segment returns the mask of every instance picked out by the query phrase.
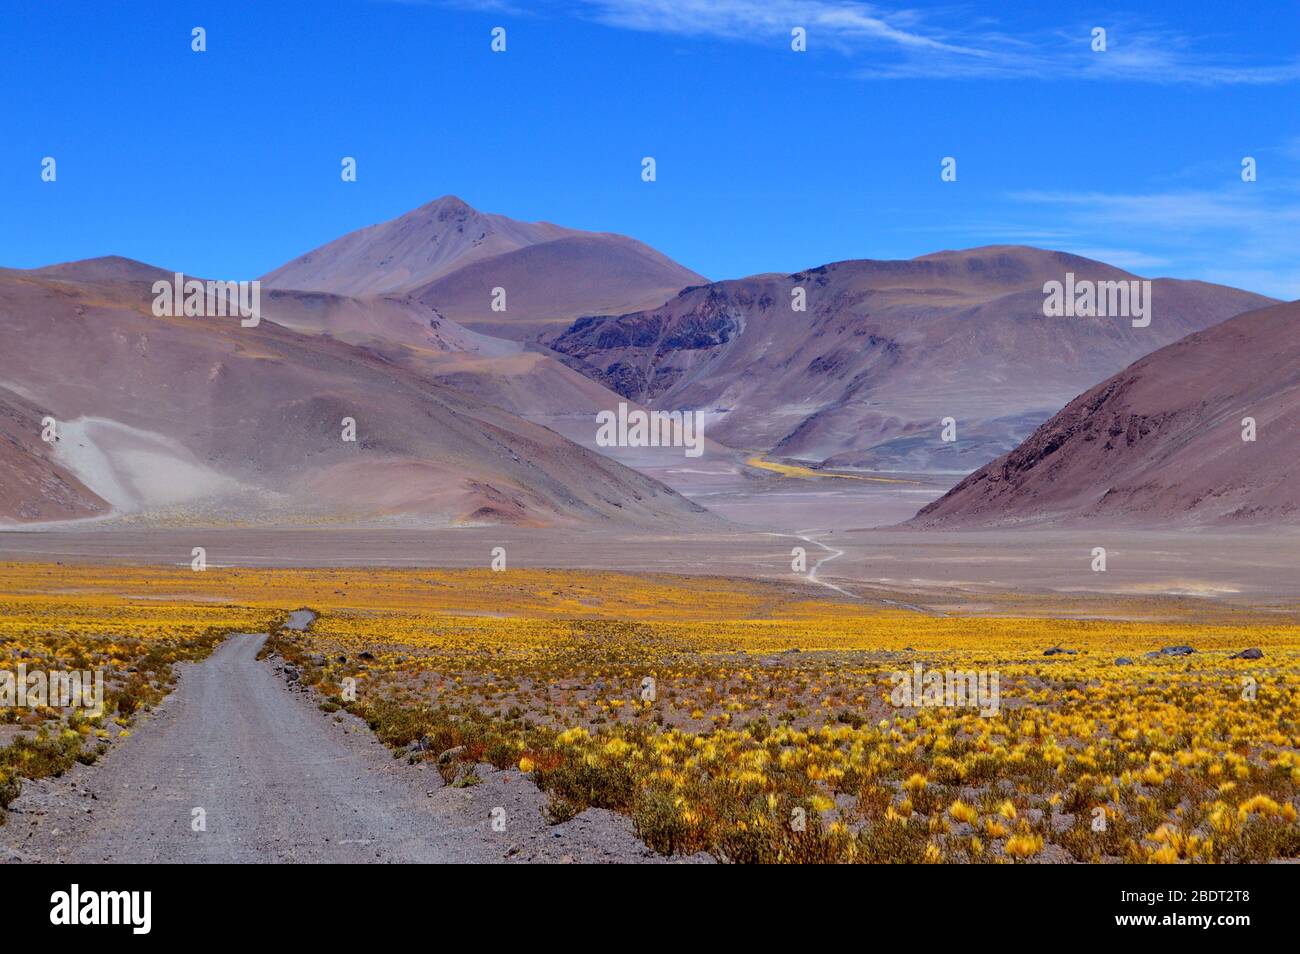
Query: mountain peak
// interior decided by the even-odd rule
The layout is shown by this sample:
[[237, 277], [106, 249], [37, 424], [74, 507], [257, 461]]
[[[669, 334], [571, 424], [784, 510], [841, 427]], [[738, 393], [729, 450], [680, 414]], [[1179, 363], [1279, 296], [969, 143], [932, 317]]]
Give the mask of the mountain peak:
[[[268, 288], [325, 292], [350, 296], [413, 292], [451, 318], [483, 319], [493, 287], [509, 287], [511, 319], [525, 317], [542, 321], [570, 320], [584, 313], [633, 310], [665, 301], [682, 287], [700, 280], [700, 276], [626, 236], [570, 229], [547, 222], [526, 222], [476, 210], [458, 197], [448, 193], [396, 218], [354, 231], [277, 268], [261, 279]], [[430, 298], [424, 294], [432, 285], [456, 274], [462, 281], [434, 289]]]
[[422, 218], [432, 217], [445, 220], [451, 218], [477, 216], [483, 215], [459, 197], [451, 194], [447, 194], [433, 200], [402, 216], [398, 220], [415, 217]]
[[1021, 245], [989, 245], [960, 249], [939, 251], [916, 257], [910, 260], [919, 263], [932, 263], [997, 277], [1001, 280], [1009, 279], [1018, 274], [1028, 278], [1046, 276], [1061, 277], [1065, 271], [1074, 270], [1094, 276], [1108, 275], [1117, 278], [1132, 274], [1125, 270], [1097, 260], [1066, 251]]
[[430, 201], [422, 208], [440, 207], [470, 209], [473, 210], [471, 206], [458, 196], [449, 193]]
[[173, 272], [152, 265], [119, 255], [108, 255], [50, 265], [30, 270], [32, 274], [61, 281], [84, 282], [127, 281], [153, 281], [172, 278]]

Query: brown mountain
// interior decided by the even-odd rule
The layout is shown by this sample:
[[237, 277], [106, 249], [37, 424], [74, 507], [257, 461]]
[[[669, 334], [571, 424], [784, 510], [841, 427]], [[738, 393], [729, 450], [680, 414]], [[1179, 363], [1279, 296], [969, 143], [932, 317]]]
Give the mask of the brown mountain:
[[[623, 236], [583, 233], [553, 240], [475, 262], [412, 291], [416, 297], [466, 326], [482, 332], [524, 341], [563, 331], [576, 317], [589, 314], [632, 311], [661, 305], [684, 287], [706, 281], [644, 244]], [[506, 311], [497, 313], [489, 307], [496, 287], [506, 291]]]
[[[1073, 523], [1158, 526], [1221, 523], [1300, 523], [1300, 301], [1245, 313], [1156, 351], [1074, 399], [1015, 450], [970, 475], [945, 496], [920, 510], [910, 526], [950, 528]], [[1255, 420], [1256, 440], [1243, 440], [1244, 418]]]
[[[22, 482], [6, 481], [0, 516], [23, 521], [103, 512], [105, 504], [120, 518], [138, 520], [180, 519], [190, 523], [396, 522], [419, 525], [482, 522], [682, 526], [708, 518], [705, 512], [656, 482], [490, 404], [329, 335], [304, 335], [265, 318], [257, 328], [243, 328], [237, 318], [154, 317], [151, 283], [169, 274], [124, 260], [96, 260], [34, 271], [0, 269], [0, 380], [6, 479], [15, 460], [22, 464]], [[31, 443], [46, 413], [59, 420], [59, 442], [44, 449]], [[357, 441], [341, 440], [343, 418], [356, 419]], [[400, 306], [371, 317], [380, 325], [399, 319]], [[317, 304], [327, 311], [355, 307], [345, 300]]]
[[414, 298], [397, 293], [355, 298], [328, 293], [274, 290], [263, 293], [262, 314], [276, 323], [307, 334], [323, 334], [354, 345], [383, 359], [559, 432], [589, 446], [595, 435], [595, 413], [616, 407], [621, 397], [562, 363], [554, 352], [471, 331]]
[[[521, 223], [502, 216], [478, 212], [454, 196], [445, 196], [398, 218], [345, 235], [270, 272], [262, 280], [268, 288], [310, 290], [357, 296], [399, 292], [409, 293], [444, 316], [476, 330], [519, 340], [529, 339], [549, 329], [560, 330], [578, 315], [615, 311], [629, 311], [660, 304], [685, 286], [705, 279], [645, 245], [622, 235], [578, 231], [547, 223]], [[493, 288], [505, 288], [505, 311], [492, 311]]]
[[325, 334], [356, 345], [381, 349], [387, 345], [398, 344], [417, 352], [436, 353], [472, 353], [485, 356], [497, 356], [515, 353], [522, 349], [519, 344], [473, 332], [446, 318], [434, 309], [402, 293], [388, 293], [363, 297], [352, 297], [334, 293], [263, 289], [262, 314], [283, 326], [304, 332]]
[[[968, 471], [1012, 448], [1071, 397], [1151, 350], [1273, 299], [1200, 281], [1153, 280], [1150, 327], [1135, 328], [1127, 318], [1045, 318], [1043, 284], [1074, 274], [1079, 281], [1130, 281], [1137, 276], [1095, 261], [1059, 252], [1004, 246], [940, 253], [905, 261], [844, 261], [788, 275], [762, 275], [686, 289], [662, 306], [630, 314], [582, 318], [549, 343], [570, 365], [622, 394], [655, 407], [712, 411], [710, 436], [729, 446], [767, 451], [821, 465], [890, 470]], [[957, 422], [957, 442], [940, 441], [940, 421], [949, 416]], [[805, 291], [807, 311], [792, 309], [794, 289]]]

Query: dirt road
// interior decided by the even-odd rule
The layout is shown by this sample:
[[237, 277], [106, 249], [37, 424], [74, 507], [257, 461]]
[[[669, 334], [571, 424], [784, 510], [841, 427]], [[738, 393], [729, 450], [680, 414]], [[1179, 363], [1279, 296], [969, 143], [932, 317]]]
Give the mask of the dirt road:
[[[445, 787], [433, 767], [393, 758], [358, 719], [343, 713], [327, 717], [306, 692], [291, 689], [269, 661], [256, 660], [266, 635], [232, 635], [204, 662], [179, 666], [179, 687], [94, 766], [76, 766], [62, 778], [27, 781], [0, 831], [0, 860], [97, 863], [204, 862], [442, 862], [661, 861], [634, 836], [629, 819], [593, 809], [562, 825], [548, 825], [543, 814], [547, 797], [519, 772], [477, 766], [481, 782], [470, 788]], [[305, 626], [310, 618], [295, 613], [290, 625]]]
[[425, 793], [390, 769], [391, 759], [374, 743], [362, 743], [375, 751], [371, 759], [346, 739], [329, 731], [331, 725], [300, 696], [288, 691], [269, 667], [255, 660], [265, 636], [236, 635], [224, 642], [208, 661], [187, 671], [180, 691], [96, 772], [92, 790], [96, 793], [87, 832], [66, 832], [60, 860], [93, 862], [426, 861], [473, 860], [465, 845], [455, 845], [433, 823]]

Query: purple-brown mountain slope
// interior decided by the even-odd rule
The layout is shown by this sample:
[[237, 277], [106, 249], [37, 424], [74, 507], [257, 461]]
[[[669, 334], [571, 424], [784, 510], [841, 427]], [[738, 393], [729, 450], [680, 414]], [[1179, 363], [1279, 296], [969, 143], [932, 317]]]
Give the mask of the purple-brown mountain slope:
[[355, 345], [381, 348], [387, 345], [400, 344], [415, 351], [435, 353], [463, 352], [484, 355], [506, 355], [522, 350], [519, 344], [473, 332], [446, 318], [436, 310], [404, 294], [390, 293], [361, 297], [353, 297], [333, 293], [264, 289], [261, 301], [263, 315], [283, 326], [299, 331], [329, 335]]
[[[1073, 400], [1014, 451], [971, 474], [945, 496], [922, 509], [909, 525], [942, 528], [1084, 523], [1135, 526], [1252, 523], [1300, 523], [1300, 301], [1243, 314], [1156, 351]], [[1255, 420], [1255, 441], [1243, 440], [1245, 417]]]
[[[2, 517], [22, 521], [100, 513], [106, 503], [116, 517], [145, 521], [172, 519], [193, 523], [398, 523], [405, 526], [460, 523], [694, 525], [708, 515], [664, 486], [550, 431], [340, 340], [296, 332], [265, 318], [258, 328], [242, 328], [237, 318], [155, 318], [151, 282], [168, 274], [125, 260], [97, 260], [35, 271], [0, 270], [0, 400], [14, 409], [0, 430], [39, 437], [39, 419], [47, 414], [58, 420], [59, 441], [45, 453], [27, 437], [8, 441], [0, 465], [5, 478]], [[342, 441], [343, 418], [356, 419], [356, 443]]]
[[356, 298], [321, 292], [273, 290], [263, 293], [262, 314], [278, 324], [307, 334], [324, 334], [356, 346], [393, 364], [399, 365], [523, 417], [550, 426], [567, 418], [579, 418], [589, 434], [594, 434], [596, 411], [616, 407], [622, 397], [564, 365], [554, 353], [544, 349], [528, 350], [524, 344], [471, 331], [414, 298], [396, 293]]
[[[642, 243], [620, 235], [573, 230], [548, 223], [525, 223], [475, 210], [456, 197], [446, 196], [393, 220], [350, 233], [269, 272], [262, 280], [268, 288], [320, 291], [356, 296], [406, 291], [446, 317], [478, 331], [519, 340], [531, 339], [546, 330], [561, 330], [574, 318], [588, 313], [632, 311], [662, 303], [682, 288], [705, 279]], [[505, 288], [505, 311], [492, 311], [494, 288]]]
[[[630, 314], [582, 318], [548, 343], [575, 368], [629, 397], [658, 408], [712, 411], [710, 436], [726, 444], [834, 466], [892, 470], [968, 471], [1009, 450], [1073, 396], [1161, 345], [1274, 300], [1235, 289], [1198, 282], [1157, 279], [1152, 283], [1153, 315], [1149, 328], [1133, 328], [1128, 318], [1050, 318], [1043, 316], [1044, 284], [1073, 272], [1078, 280], [1119, 281], [1138, 277], [1102, 263], [1059, 252], [1004, 246], [934, 254], [906, 261], [844, 261], [789, 275], [761, 275], [686, 289], [663, 306]], [[940, 421], [947, 416], [957, 420], [957, 443], [942, 443]], [[806, 293], [807, 311], [792, 310], [792, 291], [800, 287]]]
[[[413, 291], [413, 295], [471, 329], [518, 340], [530, 340], [563, 331], [574, 318], [589, 314], [632, 311], [661, 305], [684, 287], [706, 281], [644, 244], [622, 236], [584, 233], [526, 247], [470, 264]], [[506, 312], [494, 312], [489, 308], [495, 287], [506, 290]]]
[[10, 390], [0, 387], [0, 520], [31, 522], [55, 521], [100, 516], [108, 513], [110, 506], [54, 460], [54, 445], [41, 439], [45, 414], [39, 407]]

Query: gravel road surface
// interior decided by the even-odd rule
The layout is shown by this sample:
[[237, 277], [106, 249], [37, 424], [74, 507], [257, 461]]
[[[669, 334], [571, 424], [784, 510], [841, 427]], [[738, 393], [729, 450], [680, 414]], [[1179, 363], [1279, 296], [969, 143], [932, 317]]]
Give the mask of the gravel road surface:
[[[61, 778], [26, 782], [0, 833], [0, 860], [15, 862], [344, 862], [659, 861], [634, 835], [629, 819], [593, 809], [562, 825], [548, 826], [542, 813], [547, 799], [526, 776], [480, 764], [481, 783], [469, 788], [446, 787], [432, 767], [394, 758], [354, 716], [321, 713], [310, 693], [290, 688], [271, 662], [255, 658], [267, 636], [242, 634], [231, 636], [204, 662], [179, 666], [179, 688], [93, 766], [76, 766]], [[297, 615], [291, 622], [301, 627], [310, 620]]]

